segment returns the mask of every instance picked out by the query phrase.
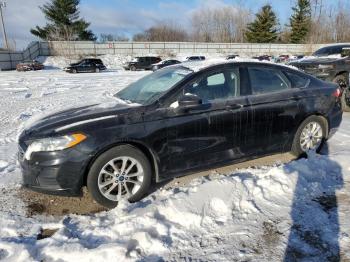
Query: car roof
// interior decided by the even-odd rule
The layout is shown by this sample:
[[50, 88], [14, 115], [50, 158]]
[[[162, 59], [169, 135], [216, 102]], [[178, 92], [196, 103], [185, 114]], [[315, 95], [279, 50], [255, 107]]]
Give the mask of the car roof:
[[228, 64], [242, 64], [259, 65], [263, 65], [272, 66], [300, 71], [299, 69], [293, 66], [281, 64], [277, 64], [272, 62], [266, 61], [260, 61], [256, 59], [240, 59], [236, 58], [235, 60], [216, 59], [212, 59], [200, 61], [192, 62], [183, 62], [182, 65], [187, 68], [188, 68], [193, 71], [196, 72], [216, 66]]

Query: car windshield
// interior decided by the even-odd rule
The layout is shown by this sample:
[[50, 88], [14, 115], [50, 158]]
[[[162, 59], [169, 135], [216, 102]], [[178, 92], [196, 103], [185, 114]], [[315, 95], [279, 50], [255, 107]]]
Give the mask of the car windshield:
[[330, 47], [325, 47], [318, 50], [312, 55], [320, 57], [322, 56], [339, 55], [341, 54], [344, 48], [349, 48], [350, 46], [334, 46]]
[[184, 67], [173, 67], [160, 70], [148, 75], [133, 83], [128, 86], [124, 89], [117, 93], [115, 96], [120, 99], [134, 103], [138, 103], [144, 105], [153, 103], [172, 87], [194, 71]]

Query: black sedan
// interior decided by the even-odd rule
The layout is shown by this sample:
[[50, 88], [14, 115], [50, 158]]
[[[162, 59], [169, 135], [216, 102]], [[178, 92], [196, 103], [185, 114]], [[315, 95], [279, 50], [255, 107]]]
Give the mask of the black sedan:
[[167, 59], [169, 60], [164, 60], [158, 63], [152, 65], [152, 71], [155, 71], [168, 66], [179, 64], [181, 63], [180, 61], [173, 59]]
[[89, 58], [78, 61], [80, 62], [70, 64], [68, 67], [64, 68], [64, 71], [71, 73], [80, 73], [95, 72], [97, 73], [101, 71], [106, 70], [106, 66], [103, 63], [101, 59]]
[[116, 101], [125, 101], [108, 108], [101, 105], [94, 105], [71, 109], [45, 117], [23, 131], [19, 138], [19, 159], [23, 174], [23, 182], [24, 186], [40, 192], [73, 196], [79, 196], [83, 186], [87, 185], [89, 191], [95, 200], [106, 207], [114, 207], [123, 198], [133, 201], [140, 200], [147, 192], [152, 182], [158, 182], [197, 171], [246, 160], [274, 153], [292, 151], [296, 156], [311, 150], [319, 151], [323, 144], [338, 128], [342, 120], [341, 93], [335, 84], [322, 81], [311, 76], [285, 66], [255, 62], [231, 62], [218, 64], [202, 68], [197, 64], [192, 68], [181, 65], [161, 69], [133, 83], [116, 94]]

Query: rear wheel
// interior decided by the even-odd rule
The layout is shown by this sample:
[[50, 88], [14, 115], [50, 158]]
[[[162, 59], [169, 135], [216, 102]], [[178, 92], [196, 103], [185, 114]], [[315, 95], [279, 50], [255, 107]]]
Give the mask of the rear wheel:
[[327, 120], [320, 116], [310, 116], [302, 122], [297, 131], [295, 135], [292, 147], [292, 153], [296, 156], [300, 156], [306, 153], [311, 150], [315, 150], [317, 153], [321, 150], [324, 143], [328, 135]]
[[152, 172], [150, 164], [146, 156], [138, 149], [132, 146], [126, 145], [121, 145], [113, 148], [107, 151], [97, 158], [90, 169], [87, 180], [87, 186], [90, 193], [95, 200], [100, 204], [108, 208], [112, 208], [116, 206], [120, 200], [125, 199], [131, 202], [139, 201], [148, 191], [151, 181]]
[[350, 92], [348, 83], [347, 78], [345, 74], [341, 74], [341, 75], [336, 76], [333, 81], [333, 82], [338, 84], [339, 85], [343, 92], [341, 99], [341, 102], [343, 111], [348, 112], [350, 112]]
[[100, 69], [96, 67], [95, 72], [98, 73], [100, 72]]

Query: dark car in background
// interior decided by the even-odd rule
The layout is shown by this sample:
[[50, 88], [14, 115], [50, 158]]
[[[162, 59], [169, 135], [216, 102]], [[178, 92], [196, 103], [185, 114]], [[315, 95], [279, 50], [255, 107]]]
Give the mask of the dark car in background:
[[101, 71], [106, 70], [106, 66], [103, 63], [101, 59], [93, 58], [85, 58], [87, 59], [83, 59], [80, 61], [79, 62], [70, 64], [68, 67], [64, 68], [64, 71], [71, 73], [82, 73], [95, 72], [97, 73]]
[[169, 60], [164, 60], [156, 64], [153, 64], [152, 67], [152, 71], [155, 71], [162, 68], [172, 65], [180, 64], [181, 62], [177, 60], [173, 59], [167, 59]]
[[342, 102], [344, 111], [350, 111], [350, 96], [349, 83], [350, 61], [350, 44], [338, 44], [324, 47], [314, 52], [312, 56], [303, 58], [302, 59], [290, 62], [289, 64], [298, 68], [306, 72], [319, 78], [327, 81], [331, 81], [338, 84], [342, 89]]
[[234, 54], [232, 55], [228, 55], [226, 56], [226, 60], [231, 60], [236, 58], [240, 56], [238, 54]]
[[159, 57], [155, 56], [139, 56], [141, 57], [136, 57], [130, 61], [125, 63], [122, 67], [126, 70], [136, 71], [137, 70], [150, 70], [152, 69], [152, 65], [158, 63], [162, 61], [163, 60]]
[[44, 69], [44, 65], [36, 60], [27, 60], [23, 62], [16, 65], [16, 70], [19, 71], [31, 71], [40, 70]]
[[190, 57], [186, 57], [185, 61], [202, 61], [206, 59], [205, 56], [188, 56]]
[[140, 200], [148, 191], [152, 181], [158, 182], [196, 172], [275, 153], [291, 151], [298, 156], [310, 150], [320, 150], [323, 144], [338, 128], [342, 119], [339, 87], [333, 83], [328, 83], [289, 67], [259, 62], [227, 62], [209, 66], [196, 64], [192, 69], [190, 63], [173, 66], [154, 72], [131, 84], [116, 94], [118, 103], [113, 107], [100, 105], [94, 105], [75, 108], [53, 114], [39, 120], [23, 131], [19, 137], [19, 160], [22, 171], [24, 186], [40, 192], [70, 196], [79, 196], [83, 186], [87, 185], [88, 190], [97, 202], [109, 208], [116, 206], [118, 202], [123, 199], [134, 201]]
[[270, 61], [272, 57], [269, 55], [258, 55], [260, 56], [255, 56], [251, 58], [256, 59], [260, 61]]

